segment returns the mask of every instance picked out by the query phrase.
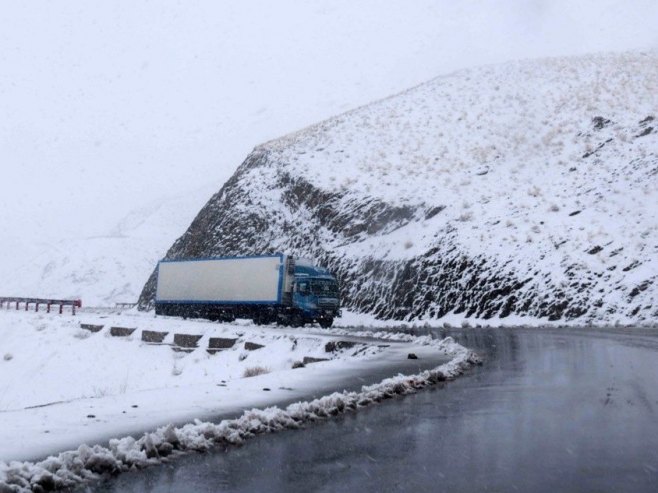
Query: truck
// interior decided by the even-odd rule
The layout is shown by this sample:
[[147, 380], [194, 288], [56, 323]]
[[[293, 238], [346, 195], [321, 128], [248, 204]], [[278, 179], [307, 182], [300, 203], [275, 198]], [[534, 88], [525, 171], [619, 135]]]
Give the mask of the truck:
[[156, 315], [176, 316], [224, 321], [231, 321], [237, 318], [252, 319], [256, 325], [275, 323], [288, 326], [301, 327], [308, 323], [317, 323], [324, 328], [330, 328], [335, 318], [341, 316], [339, 289], [337, 278], [324, 268], [317, 266], [311, 261], [283, 254], [174, 260], [163, 259], [158, 263], [155, 305]]

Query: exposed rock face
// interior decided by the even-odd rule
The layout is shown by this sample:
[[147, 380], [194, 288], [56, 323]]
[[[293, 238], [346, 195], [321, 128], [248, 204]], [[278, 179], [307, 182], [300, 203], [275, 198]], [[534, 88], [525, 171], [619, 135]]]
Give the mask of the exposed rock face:
[[[440, 318], [450, 313], [485, 319], [521, 315], [555, 320], [616, 321], [652, 320], [658, 317], [658, 132], [654, 131], [658, 107], [658, 56], [626, 54], [517, 63], [456, 73], [256, 148], [226, 184], [206, 204], [184, 235], [168, 250], [167, 259], [283, 252], [313, 258], [334, 271], [341, 281], [345, 307], [394, 319]], [[140, 308], [149, 308], [153, 302], [155, 278], [151, 276], [140, 298]]]

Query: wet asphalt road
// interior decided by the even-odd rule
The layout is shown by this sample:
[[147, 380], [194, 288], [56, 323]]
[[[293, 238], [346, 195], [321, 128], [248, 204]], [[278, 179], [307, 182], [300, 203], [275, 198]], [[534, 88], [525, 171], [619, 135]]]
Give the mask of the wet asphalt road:
[[185, 456], [165, 465], [124, 474], [100, 484], [91, 485], [89, 490], [107, 492], [324, 491], [603, 492], [658, 492], [658, 333], [654, 331], [621, 332], [609, 331], [513, 329], [471, 329], [467, 331], [437, 331], [437, 336], [450, 335], [485, 356], [485, 364], [456, 381], [297, 430], [257, 437], [242, 446]]

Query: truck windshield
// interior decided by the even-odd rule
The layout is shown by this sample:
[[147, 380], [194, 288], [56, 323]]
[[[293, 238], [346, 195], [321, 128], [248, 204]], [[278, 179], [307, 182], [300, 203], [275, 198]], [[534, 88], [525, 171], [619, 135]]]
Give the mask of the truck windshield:
[[337, 296], [338, 292], [338, 286], [336, 281], [327, 279], [315, 279], [311, 281], [311, 290], [313, 294], [320, 295], [328, 295]]

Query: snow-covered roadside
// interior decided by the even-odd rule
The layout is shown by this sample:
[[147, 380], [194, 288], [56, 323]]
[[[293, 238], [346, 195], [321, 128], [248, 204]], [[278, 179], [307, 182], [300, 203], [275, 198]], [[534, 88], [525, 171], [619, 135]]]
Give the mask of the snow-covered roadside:
[[[365, 383], [376, 382], [399, 371], [413, 373], [445, 363], [463, 351], [462, 347], [449, 340], [441, 341], [389, 333], [325, 332], [320, 329], [295, 330], [270, 327], [255, 327], [244, 323], [220, 324], [204, 321], [157, 317], [133, 311], [121, 314], [83, 312], [76, 317], [1, 309], [0, 314], [0, 426], [0, 461], [30, 460], [77, 447], [82, 443], [104, 443], [111, 437], [142, 433], [170, 423], [183, 425], [196, 418], [206, 420], [238, 416], [246, 409], [309, 400], [339, 390], [355, 390]], [[173, 333], [200, 335], [199, 347], [186, 352], [172, 350]], [[236, 340], [232, 347], [214, 354], [206, 352], [211, 336]], [[168, 333], [162, 345], [142, 343], [140, 335], [144, 330], [159, 330]], [[109, 329], [114, 326], [137, 328], [129, 337], [112, 337]], [[93, 333], [80, 327], [80, 322], [103, 325], [101, 332]], [[245, 379], [246, 372], [259, 368], [269, 372]], [[327, 359], [296, 368], [306, 358]], [[422, 364], [413, 363], [406, 358], [412, 351]], [[248, 350], [246, 343], [259, 344], [261, 348]], [[327, 348], [328, 342], [336, 345], [330, 352]]]
[[335, 335], [350, 334], [354, 336], [359, 334], [366, 337], [370, 334], [377, 334], [383, 338], [387, 338], [391, 340], [407, 340], [408, 335], [400, 331], [416, 329], [491, 328], [511, 328], [515, 327], [544, 328], [568, 327], [573, 328], [626, 328], [639, 329], [658, 328], [658, 320], [626, 320], [608, 324], [600, 322], [589, 322], [579, 319], [551, 321], [547, 319], [528, 316], [510, 315], [506, 317], [494, 317], [487, 319], [472, 317], [466, 317], [464, 313], [446, 315], [438, 319], [428, 318], [417, 319], [412, 321], [392, 320], [381, 320], [370, 314], [352, 312], [348, 310], [343, 310], [343, 316], [335, 321], [334, 328], [326, 332]]
[[374, 385], [364, 386], [357, 392], [337, 392], [311, 401], [294, 403], [284, 408], [273, 407], [245, 411], [238, 419], [224, 420], [218, 423], [196, 421], [178, 428], [170, 425], [159, 428], [154, 432], [145, 434], [137, 440], [131, 437], [110, 440], [108, 447], [82, 445], [75, 450], [68, 451], [36, 463], [22, 462], [0, 463], [0, 486], [12, 491], [49, 490], [70, 487], [95, 478], [104, 473], [114, 473], [127, 470], [133, 467], [143, 467], [161, 462], [169, 456], [191, 451], [203, 451], [216, 444], [238, 444], [258, 434], [274, 432], [289, 428], [297, 428], [309, 422], [342, 414], [399, 395], [409, 394], [433, 384], [454, 378], [479, 361], [478, 356], [448, 338], [442, 341], [442, 346], [454, 355], [451, 361], [431, 370], [409, 376], [400, 375], [386, 379]]
[[[259, 368], [271, 374], [288, 369], [305, 357], [338, 359], [350, 357], [349, 351], [329, 355], [325, 350], [326, 343], [336, 338], [330, 335], [298, 336], [294, 332], [268, 327], [262, 328], [229, 324], [218, 324], [200, 320], [167, 319], [139, 313], [122, 315], [82, 314], [76, 317], [10, 311], [0, 311], [0, 355], [3, 359], [0, 380], [0, 412], [10, 412], [82, 399], [95, 400], [111, 396], [117, 397], [164, 388], [182, 388], [207, 383], [215, 385], [241, 379], [246, 371]], [[201, 336], [197, 348], [188, 353], [172, 351], [175, 333]], [[206, 351], [212, 336], [235, 342], [233, 346], [213, 355]], [[140, 338], [145, 330], [167, 333], [162, 345], [145, 344]], [[111, 337], [112, 326], [136, 330], [128, 337]], [[383, 349], [374, 345], [365, 348], [360, 357], [371, 356]], [[81, 328], [80, 323], [102, 326], [102, 331], [95, 333]], [[247, 350], [248, 344], [265, 347], [254, 350]]]

